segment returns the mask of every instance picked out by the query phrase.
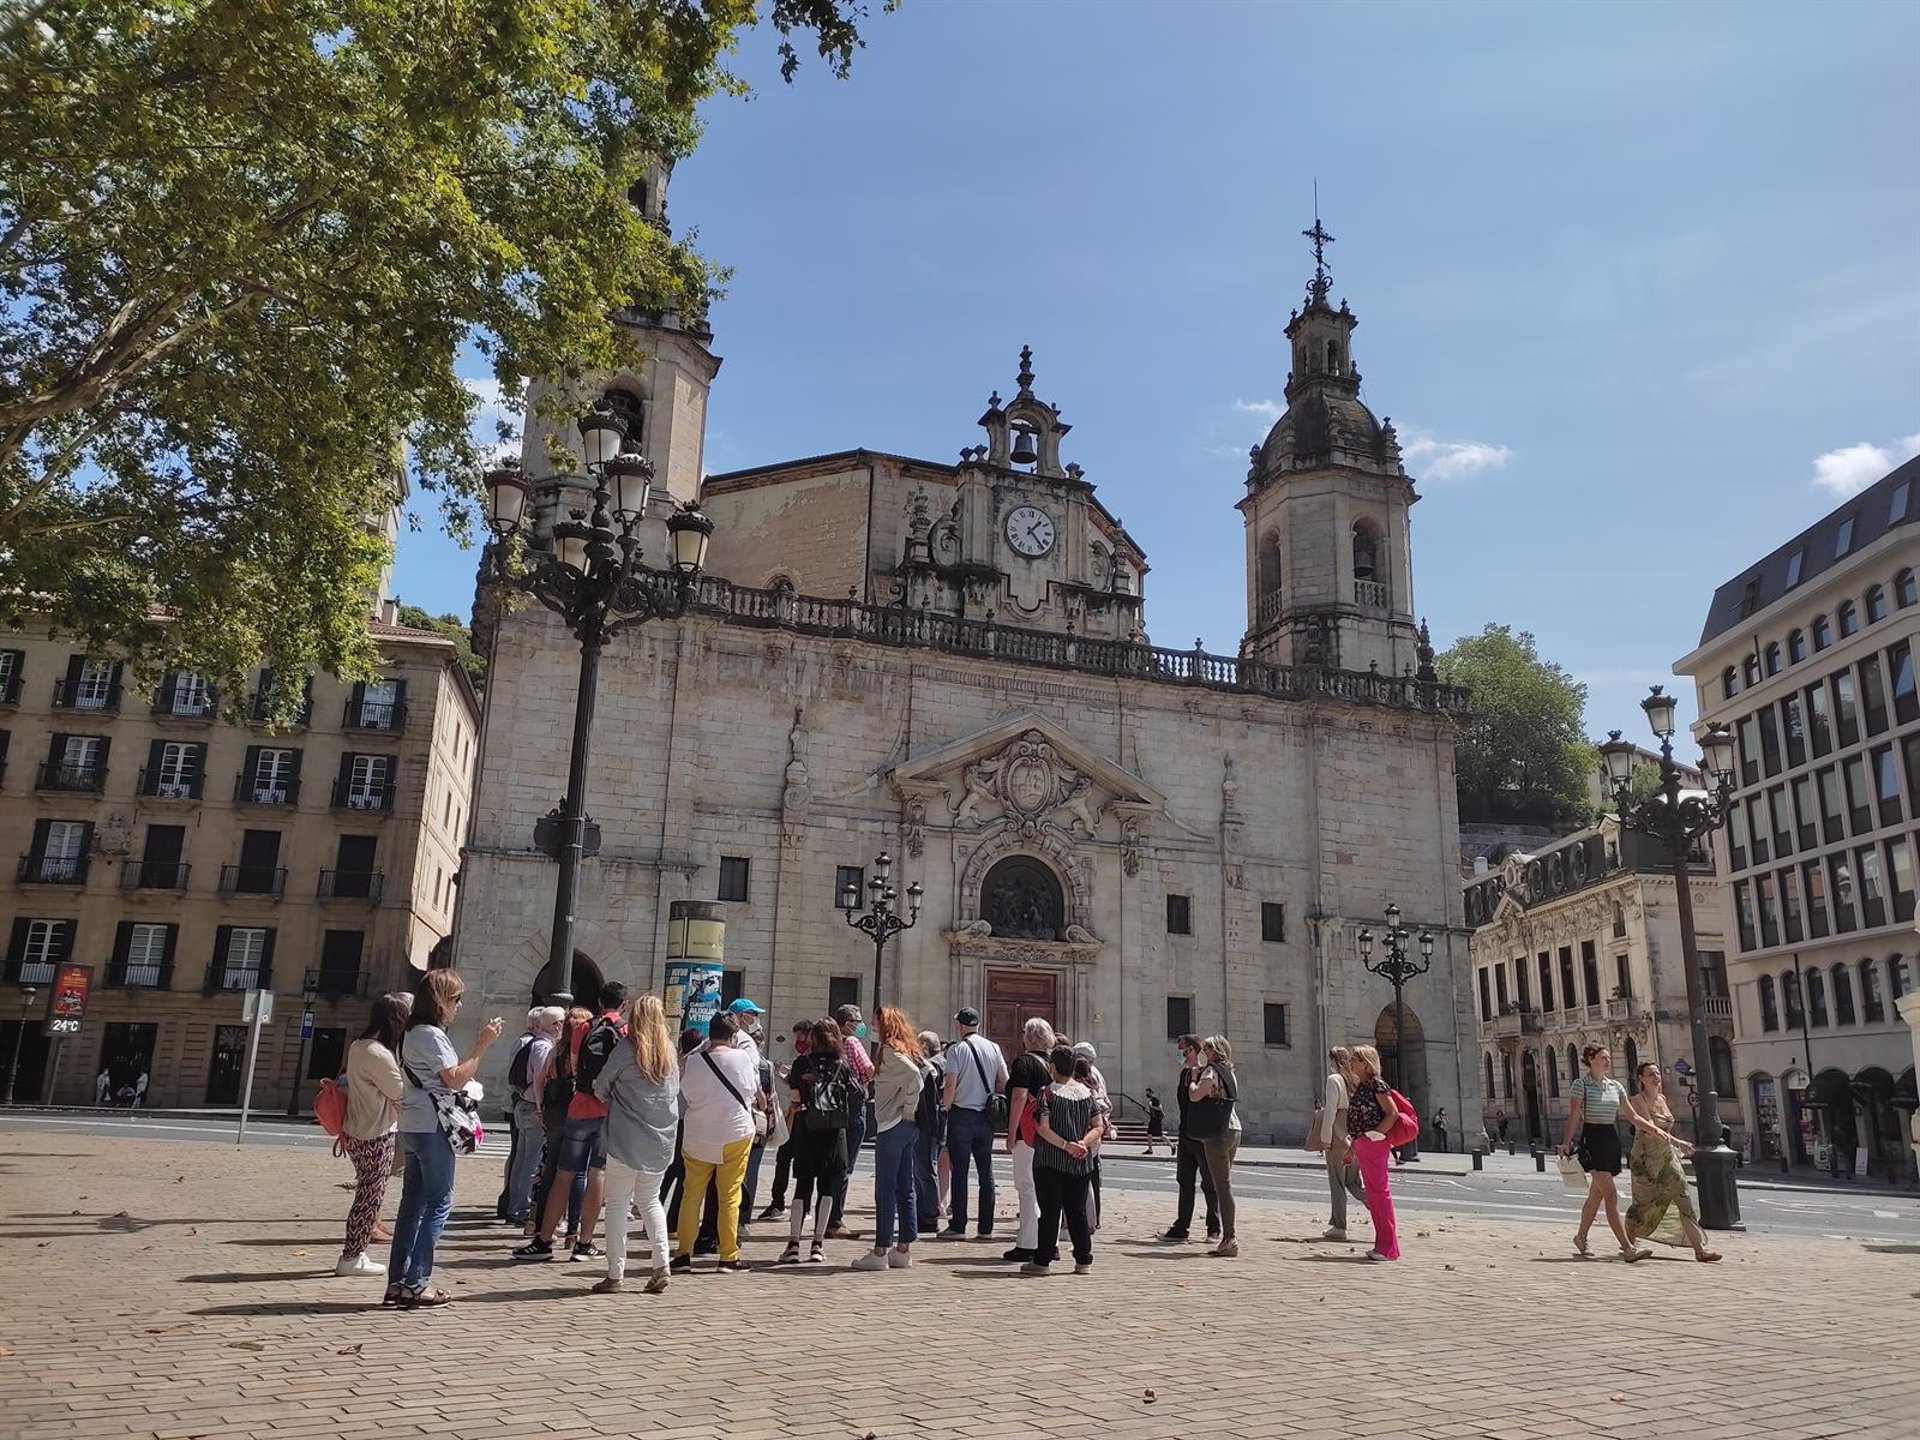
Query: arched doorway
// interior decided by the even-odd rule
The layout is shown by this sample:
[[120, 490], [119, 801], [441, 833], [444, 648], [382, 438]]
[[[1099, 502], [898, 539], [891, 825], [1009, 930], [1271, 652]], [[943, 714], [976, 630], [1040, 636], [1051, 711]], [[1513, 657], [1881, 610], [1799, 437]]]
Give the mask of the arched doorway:
[[1424, 1117], [1431, 1108], [1426, 1102], [1427, 1082], [1423, 1032], [1418, 1015], [1411, 1006], [1404, 1007], [1406, 1034], [1404, 1064], [1401, 1049], [1396, 1043], [1394, 1008], [1390, 1005], [1383, 1009], [1376, 1021], [1373, 1041], [1381, 1055], [1385, 1078], [1391, 1086], [1402, 1091]]
[[[599, 993], [605, 979], [602, 969], [587, 953], [576, 948], [573, 955], [572, 971], [569, 982], [574, 1003], [592, 1010], [597, 1007]], [[542, 997], [538, 989], [539, 974], [536, 974], [529, 995], [529, 1006], [542, 1003]]]
[[1522, 1066], [1522, 1101], [1527, 1133], [1530, 1140], [1544, 1139], [1543, 1112], [1541, 1101], [1537, 1060], [1533, 1052], [1529, 1050], [1523, 1053]]
[[1814, 1162], [1836, 1174], [1850, 1168], [1857, 1139], [1852, 1088], [1846, 1073], [1836, 1069], [1826, 1069], [1817, 1075], [1808, 1089], [1807, 1109], [1813, 1114], [1815, 1147]]

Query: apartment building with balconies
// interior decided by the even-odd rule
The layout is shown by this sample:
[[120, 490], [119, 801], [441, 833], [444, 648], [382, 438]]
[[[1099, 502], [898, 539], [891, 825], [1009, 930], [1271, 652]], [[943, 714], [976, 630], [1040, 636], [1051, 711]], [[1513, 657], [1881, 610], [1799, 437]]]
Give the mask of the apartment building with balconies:
[[1715, 843], [1735, 929], [1730, 964], [1737, 1021], [1736, 1064], [1765, 1158], [1902, 1175], [1911, 1162], [1903, 1138], [1917, 1102], [1910, 1038], [1894, 1003], [1915, 984], [1916, 849], [1920, 849], [1920, 704], [1913, 653], [1920, 644], [1920, 459], [1901, 465], [1720, 587], [1713, 597], [1699, 646], [1674, 667], [1695, 681], [1701, 723], [1727, 724], [1738, 740], [1738, 762], [1730, 821]]
[[[115, 1093], [147, 1074], [146, 1105], [197, 1107], [238, 1103], [247, 1046], [241, 996], [255, 987], [276, 993], [275, 1017], [262, 1033], [254, 1102], [280, 1106], [340, 1069], [345, 1047], [365, 1023], [367, 996], [410, 983], [450, 928], [461, 843], [470, 813], [480, 708], [451, 642], [437, 633], [370, 619], [382, 662], [378, 677], [360, 682], [305, 676], [296, 722], [275, 732], [263, 722], [277, 677], [258, 671], [244, 694], [218, 695], [202, 676], [176, 671], [145, 685], [114, 657], [88, 657], [45, 629], [0, 635], [0, 855], [16, 858], [11, 887], [0, 891], [0, 934], [8, 942], [0, 982], [0, 1064], [19, 1051], [18, 1100], [92, 1101], [101, 1072]], [[92, 1005], [80, 1035], [50, 1040], [41, 1032], [48, 982], [64, 962], [92, 967]]]
[[[1568, 1085], [1580, 1072], [1580, 1051], [1593, 1042], [1610, 1047], [1616, 1074], [1625, 1080], [1643, 1060], [1659, 1063], [1673, 1110], [1686, 1116], [1695, 1069], [1675, 876], [1664, 843], [1621, 827], [1612, 817], [1531, 854], [1512, 853], [1465, 881], [1465, 922], [1474, 930], [1471, 943], [1482, 1115], [1507, 1114], [1510, 1139], [1558, 1144], [1565, 1130]], [[1725, 958], [1724, 906], [1705, 849], [1689, 861], [1701, 986], [1708, 1012], [1712, 1071], [1726, 1121], [1740, 1135], [1745, 1123], [1734, 1085], [1733, 1031]]]

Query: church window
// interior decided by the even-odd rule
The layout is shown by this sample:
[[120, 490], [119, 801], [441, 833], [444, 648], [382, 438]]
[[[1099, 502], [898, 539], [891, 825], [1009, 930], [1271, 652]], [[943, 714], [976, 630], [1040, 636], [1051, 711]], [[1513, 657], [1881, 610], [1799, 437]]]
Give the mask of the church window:
[[790, 596], [796, 593], [796, 585], [791, 577], [783, 573], [775, 575], [770, 581], [766, 587], [770, 593], [777, 595], [785, 595]]
[[1168, 996], [1166, 1000], [1166, 1035], [1170, 1041], [1192, 1032], [1192, 998], [1187, 996]]
[[1058, 879], [1045, 863], [1030, 856], [1011, 856], [996, 863], [988, 872], [981, 885], [980, 917], [988, 922], [995, 937], [1048, 941], [1057, 941], [1065, 927], [1063, 893]]
[[1260, 612], [1259, 621], [1269, 622], [1277, 617], [1282, 586], [1281, 556], [1278, 537], [1270, 532], [1262, 538], [1256, 558], [1256, 578]]
[[1166, 898], [1166, 922], [1167, 934], [1188, 935], [1192, 934], [1191, 915], [1191, 896], [1170, 893]]
[[719, 901], [745, 902], [749, 899], [750, 860], [743, 857], [721, 857], [717, 897]]
[[1327, 346], [1326, 361], [1326, 367], [1329, 373], [1340, 374], [1340, 363], [1337, 342], [1329, 341]]
[[1365, 521], [1355, 522], [1352, 533], [1352, 556], [1354, 579], [1359, 580], [1377, 580], [1377, 537], [1371, 525]]
[[1263, 902], [1261, 908], [1261, 919], [1262, 941], [1268, 943], [1284, 943], [1286, 939], [1286, 921], [1284, 904], [1273, 902]]
[[857, 909], [862, 908], [865, 883], [864, 868], [855, 866], [840, 866], [836, 868], [835, 893], [835, 907], [843, 909]]
[[623, 450], [638, 452], [643, 449], [644, 433], [644, 404], [638, 396], [626, 389], [611, 389], [603, 397], [607, 405], [622, 422], [625, 428]]
[[1289, 1047], [1287, 1004], [1268, 1002], [1263, 1006], [1264, 1044], [1268, 1046]]

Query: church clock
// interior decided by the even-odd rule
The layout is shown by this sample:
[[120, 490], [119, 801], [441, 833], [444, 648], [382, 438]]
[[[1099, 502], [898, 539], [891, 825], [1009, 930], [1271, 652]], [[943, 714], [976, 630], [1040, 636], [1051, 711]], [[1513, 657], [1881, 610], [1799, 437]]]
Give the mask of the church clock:
[[1005, 524], [1007, 542], [1019, 554], [1031, 559], [1048, 553], [1055, 543], [1055, 523], [1046, 512], [1032, 505], [1021, 505], [1008, 512]]

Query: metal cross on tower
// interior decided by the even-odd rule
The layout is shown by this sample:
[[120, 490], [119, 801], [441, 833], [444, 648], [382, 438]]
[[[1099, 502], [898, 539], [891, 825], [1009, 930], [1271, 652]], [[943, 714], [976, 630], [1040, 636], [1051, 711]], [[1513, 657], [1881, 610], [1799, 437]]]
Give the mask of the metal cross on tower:
[[1312, 241], [1316, 264], [1315, 275], [1310, 287], [1311, 294], [1318, 298], [1324, 298], [1330, 287], [1330, 272], [1325, 261], [1325, 245], [1335, 242], [1335, 237], [1326, 232], [1321, 222], [1318, 210], [1316, 181], [1314, 189], [1314, 224], [1312, 228], [1301, 233]]

